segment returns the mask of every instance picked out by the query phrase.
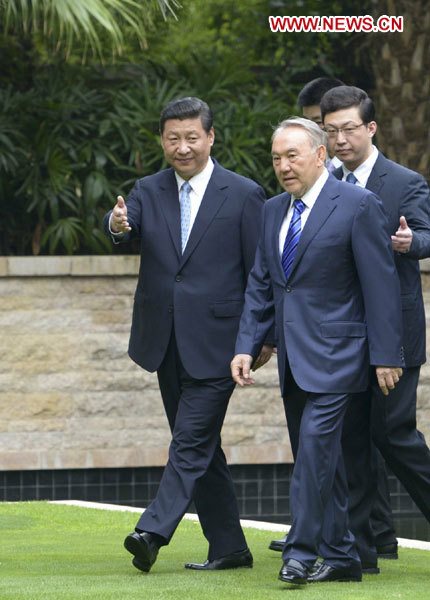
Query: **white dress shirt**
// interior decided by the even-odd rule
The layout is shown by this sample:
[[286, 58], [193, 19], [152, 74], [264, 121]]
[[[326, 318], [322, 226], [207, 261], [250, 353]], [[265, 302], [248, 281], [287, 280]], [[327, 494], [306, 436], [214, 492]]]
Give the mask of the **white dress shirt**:
[[326, 166], [329, 172], [330, 173], [341, 166], [343, 165], [342, 161], [335, 156], [334, 155], [332, 159], [328, 158], [326, 162]]
[[[311, 188], [300, 198], [305, 205], [305, 207], [301, 215], [301, 229], [303, 230], [310, 213], [319, 195], [329, 176], [329, 174], [326, 168], [324, 168], [322, 173]], [[290, 205], [287, 212], [281, 227], [279, 237], [279, 249], [280, 255], [282, 258], [282, 255], [286, 237], [292, 217], [294, 209], [293, 203], [296, 198], [292, 195]]]

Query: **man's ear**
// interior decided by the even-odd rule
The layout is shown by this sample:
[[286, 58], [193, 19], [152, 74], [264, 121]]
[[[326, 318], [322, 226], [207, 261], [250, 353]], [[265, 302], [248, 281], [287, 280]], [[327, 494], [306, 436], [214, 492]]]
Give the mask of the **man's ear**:
[[372, 121], [368, 123], [368, 132], [370, 137], [372, 137], [376, 134], [377, 130], [377, 123], [374, 121]]
[[213, 127], [212, 127], [208, 133], [208, 136], [210, 140], [210, 145], [212, 146], [214, 144], [215, 138], [215, 131]]
[[321, 145], [317, 148], [318, 166], [324, 165], [327, 157], [327, 150], [325, 146], [326, 145]]

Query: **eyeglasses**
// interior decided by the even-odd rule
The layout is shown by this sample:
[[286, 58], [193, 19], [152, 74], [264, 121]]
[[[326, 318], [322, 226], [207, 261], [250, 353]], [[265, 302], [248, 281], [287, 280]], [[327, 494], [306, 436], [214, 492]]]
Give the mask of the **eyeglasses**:
[[355, 132], [358, 128], [362, 126], [367, 126], [364, 122], [358, 125], [339, 128], [331, 127], [325, 127], [324, 129], [327, 134], [329, 138], [336, 138], [341, 131], [343, 133], [345, 137], [349, 137], [353, 136]]

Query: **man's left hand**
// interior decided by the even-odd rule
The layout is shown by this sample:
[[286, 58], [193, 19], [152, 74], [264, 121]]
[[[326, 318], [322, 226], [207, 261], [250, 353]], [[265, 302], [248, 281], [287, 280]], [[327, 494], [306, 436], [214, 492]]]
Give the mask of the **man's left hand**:
[[400, 219], [399, 227], [395, 234], [391, 236], [393, 250], [400, 253], [407, 253], [410, 249], [414, 232], [410, 229], [404, 216], [401, 216]]
[[388, 367], [380, 366], [376, 368], [376, 374], [379, 386], [381, 390], [384, 395], [388, 395], [390, 390], [394, 389], [399, 380], [402, 375], [402, 369], [400, 368]]

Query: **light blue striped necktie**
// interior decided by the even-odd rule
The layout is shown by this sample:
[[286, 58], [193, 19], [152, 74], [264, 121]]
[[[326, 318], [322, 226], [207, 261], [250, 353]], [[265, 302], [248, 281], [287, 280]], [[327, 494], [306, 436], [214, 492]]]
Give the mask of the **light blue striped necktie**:
[[293, 204], [294, 206], [294, 210], [286, 237], [282, 255], [282, 264], [285, 275], [288, 280], [289, 274], [290, 276], [292, 266], [295, 256], [301, 233], [301, 214], [305, 208], [305, 205], [301, 199], [295, 199]]
[[182, 185], [180, 189], [179, 199], [180, 205], [181, 229], [181, 248], [183, 253], [187, 243], [190, 228], [191, 210], [190, 191], [192, 190], [191, 186], [187, 180]]

